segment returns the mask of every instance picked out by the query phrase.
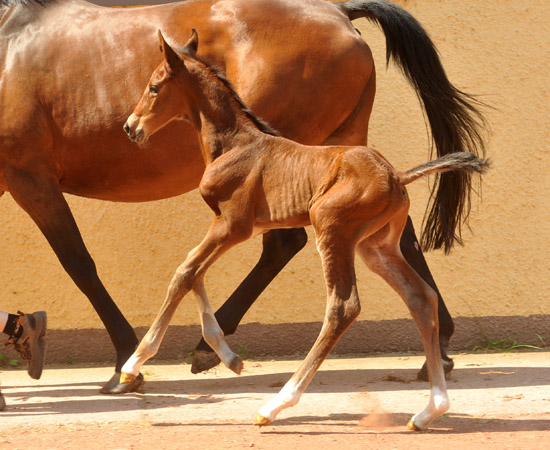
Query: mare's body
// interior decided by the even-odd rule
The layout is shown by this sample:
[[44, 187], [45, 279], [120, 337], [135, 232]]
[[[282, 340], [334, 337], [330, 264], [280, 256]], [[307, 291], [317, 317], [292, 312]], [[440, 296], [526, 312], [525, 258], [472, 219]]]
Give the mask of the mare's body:
[[[161, 27], [173, 44], [184, 44], [187, 30], [195, 26], [202, 36], [201, 57], [224, 70], [248, 105], [285, 136], [306, 144], [334, 143], [365, 144], [375, 88], [374, 63], [369, 48], [353, 27], [350, 18], [367, 17], [383, 24], [391, 54], [401, 64], [426, 107], [439, 154], [461, 150], [468, 130], [457, 109], [474, 121], [475, 112], [463, 105], [469, 100], [450, 85], [427, 35], [407, 12], [382, 0], [353, 1], [335, 5], [315, 0], [218, 0], [198, 0], [144, 8], [103, 8], [78, 0], [0, 0], [0, 194], [7, 190], [40, 228], [68, 274], [91, 302], [108, 331], [117, 353], [115, 374], [103, 391], [112, 393], [121, 367], [137, 344], [136, 336], [98, 277], [95, 265], [85, 246], [63, 193], [104, 200], [134, 202], [151, 201], [181, 194], [198, 187], [204, 167], [197, 140], [189, 125], [180, 122], [169, 125], [141, 149], [127, 139], [120, 129], [138, 98], [137, 86], [143, 86], [160, 59], [155, 34]], [[226, 334], [233, 332], [243, 314], [282, 267], [306, 243], [304, 230], [281, 230], [265, 235], [264, 250], [257, 266], [217, 315]], [[410, 224], [402, 244], [405, 254], [419, 273], [435, 288]], [[442, 347], [446, 346], [454, 327], [442, 300]], [[463, 186], [450, 184], [442, 190], [462, 196]]]
[[[327, 286], [327, 304], [324, 323], [318, 338], [301, 366], [277, 396], [260, 410], [255, 423], [261, 426], [271, 423], [281, 410], [296, 404], [323, 361], [360, 312], [353, 256], [358, 253], [370, 269], [384, 278], [403, 298], [416, 322], [424, 345], [431, 388], [431, 399], [426, 409], [412, 418], [409, 426], [413, 429], [424, 429], [449, 408], [438, 338], [437, 295], [419, 276], [406, 261], [398, 246], [407, 219], [409, 200], [405, 185], [429, 173], [460, 172], [468, 176], [473, 172], [482, 172], [488, 163], [464, 152], [450, 154], [404, 173], [397, 172], [380, 153], [367, 147], [349, 146], [307, 146], [275, 135], [245, 107], [228, 83], [195, 56], [199, 38], [195, 31], [188, 43], [178, 54], [159, 36], [166, 61], [155, 70], [140, 101], [123, 128], [132, 140], [143, 143], [173, 120], [188, 120], [197, 130], [206, 168], [199, 187], [202, 196], [215, 214], [212, 225], [201, 243], [191, 251], [172, 279], [164, 302], [154, 322], [135, 352], [122, 368], [121, 384], [132, 384], [139, 377], [141, 365], [157, 352], [176, 308], [190, 290], [196, 295], [203, 336], [224, 363], [239, 374], [243, 363], [229, 348], [211, 309], [204, 285], [204, 277], [209, 267], [228, 249], [258, 233], [265, 233], [275, 228], [313, 226]], [[439, 202], [438, 207], [452, 215], [457, 212]], [[447, 231], [453, 238], [455, 229]]]

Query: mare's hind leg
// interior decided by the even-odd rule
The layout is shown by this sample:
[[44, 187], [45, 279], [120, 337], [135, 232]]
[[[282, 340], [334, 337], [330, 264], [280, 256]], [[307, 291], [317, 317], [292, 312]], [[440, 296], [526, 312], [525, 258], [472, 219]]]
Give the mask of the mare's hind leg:
[[280, 411], [296, 404], [316, 373], [321, 364], [331, 351], [337, 342], [360, 312], [360, 305], [356, 285], [354, 266], [354, 249], [349, 247], [351, 239], [347, 241], [334, 239], [330, 237], [318, 238], [318, 248], [321, 255], [327, 288], [327, 303], [324, 323], [316, 341], [300, 367], [277, 395], [259, 410], [254, 423], [259, 426], [267, 425], [273, 422]]
[[[449, 375], [455, 363], [446, 354], [450, 339], [454, 331], [454, 324], [447, 308], [430, 271], [418, 242], [412, 222], [409, 217], [402, 235], [400, 244], [403, 255], [407, 261], [422, 278], [438, 295], [438, 312], [440, 327], [439, 333], [440, 347], [445, 373]], [[343, 145], [367, 145], [368, 125], [374, 99], [376, 79], [374, 67], [373, 72], [359, 101], [355, 110], [350, 116], [324, 143], [326, 145], [330, 144]], [[428, 380], [426, 362], [417, 375], [419, 379]]]
[[123, 366], [120, 382], [122, 391], [125, 384], [133, 383], [139, 373], [140, 367], [157, 352], [171, 320], [181, 300], [191, 290], [195, 291], [199, 314], [205, 339], [225, 365], [239, 374], [243, 364], [238, 356], [231, 352], [224, 339], [223, 333], [214, 316], [204, 290], [203, 278], [206, 271], [224, 252], [237, 243], [244, 240], [249, 236], [232, 234], [224, 217], [216, 217], [210, 229], [202, 242], [189, 253], [184, 263], [179, 266], [169, 285], [166, 297], [153, 323], [133, 354]]
[[413, 416], [408, 426], [414, 430], [425, 430], [433, 420], [445, 413], [449, 407], [449, 400], [447, 394], [445, 376], [443, 369], [438, 339], [437, 298], [436, 294], [407, 262], [399, 250], [395, 230], [400, 227], [386, 227], [375, 235], [365, 240], [358, 245], [358, 251], [369, 268], [386, 280], [395, 291], [402, 297], [409, 309], [416, 323], [425, 349], [427, 369], [431, 387], [431, 394], [429, 402], [425, 410]]
[[[304, 247], [307, 241], [307, 235], [304, 229], [285, 229], [269, 231], [263, 235], [263, 250], [259, 261], [247, 277], [225, 303], [220, 307], [215, 316], [221, 328], [226, 336], [234, 333], [238, 325], [245, 314], [262, 292], [291, 259]], [[203, 338], [196, 348], [191, 369], [192, 373], [198, 373], [209, 369], [219, 364], [220, 360]]]
[[[411, 218], [409, 216], [400, 242], [400, 248], [403, 255], [407, 261], [430, 287], [436, 292], [438, 299], [439, 337], [439, 342], [443, 365], [446, 376], [448, 376], [454, 367], [454, 361], [446, 354], [450, 339], [454, 331], [454, 323], [431, 274], [421, 249], [417, 240]], [[425, 363], [417, 375], [417, 379], [428, 381], [427, 364]]]
[[40, 175], [9, 166], [3, 166], [3, 173], [9, 190], [17, 203], [24, 209], [37, 225], [46, 238], [65, 270], [79, 288], [88, 298], [107, 330], [116, 350], [116, 360], [115, 375], [102, 389], [102, 393], [110, 393], [118, 381], [122, 365], [135, 349], [137, 339], [133, 330], [106, 290], [98, 276], [94, 262], [86, 248], [71, 212], [64, 198], [57, 181], [53, 176]]

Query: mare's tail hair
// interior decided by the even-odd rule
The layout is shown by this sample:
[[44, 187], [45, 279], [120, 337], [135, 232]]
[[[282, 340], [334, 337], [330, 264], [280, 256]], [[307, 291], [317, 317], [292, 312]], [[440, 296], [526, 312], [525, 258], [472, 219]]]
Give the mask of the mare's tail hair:
[[[486, 123], [480, 109], [484, 104], [473, 97], [455, 88], [448, 79], [435, 47], [425, 30], [413, 16], [398, 6], [386, 0], [350, 0], [343, 2], [332, 2], [335, 6], [347, 14], [350, 19], [365, 18], [379, 25], [385, 34], [387, 63], [392, 59], [401, 69], [415, 91], [422, 105], [430, 129], [432, 145], [438, 158], [451, 153], [468, 151], [481, 156], [485, 155], [485, 137]], [[472, 188], [472, 173], [468, 171], [456, 171], [438, 175], [432, 189], [431, 201], [426, 210], [421, 241], [424, 250], [444, 248], [447, 253], [455, 241], [461, 242], [460, 237], [462, 223], [466, 222], [470, 211], [470, 199]]]
[[[456, 152], [444, 156], [435, 160], [427, 162], [405, 172], [398, 172], [399, 179], [402, 185], [406, 185], [424, 176], [434, 173], [440, 173], [453, 172], [459, 174], [470, 175], [476, 173], [482, 175], [490, 166], [490, 161], [487, 159], [481, 159], [472, 153], [464, 152]], [[445, 204], [438, 204], [436, 203], [445, 200], [438, 196], [434, 201], [437, 205], [440, 215], [445, 221], [445, 215], [448, 210]], [[450, 234], [443, 237], [451, 242], [456, 241], [460, 243], [460, 239], [456, 235], [454, 229], [444, 229]]]

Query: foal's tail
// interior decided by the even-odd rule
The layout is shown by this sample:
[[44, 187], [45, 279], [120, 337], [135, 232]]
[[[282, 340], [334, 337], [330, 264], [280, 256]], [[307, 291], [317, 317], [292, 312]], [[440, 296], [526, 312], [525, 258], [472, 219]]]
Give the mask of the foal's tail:
[[[405, 172], [398, 172], [399, 179], [402, 185], [406, 185], [428, 174], [437, 173], [453, 172], [457, 174], [470, 175], [474, 173], [483, 174], [490, 166], [490, 161], [487, 159], [480, 159], [475, 154], [466, 152], [455, 152], [418, 166]], [[437, 209], [438, 213], [437, 217], [441, 217], [444, 222], [446, 222], [446, 214], [452, 214], [442, 197], [437, 197], [434, 201], [433, 207]], [[460, 242], [460, 238], [456, 234], [454, 228], [444, 228], [444, 231], [449, 234], [443, 236], [446, 242], [451, 242], [451, 246], [454, 241]]]
[[442, 173], [456, 171], [458, 172], [483, 174], [490, 166], [490, 159], [479, 159], [475, 154], [467, 152], [455, 152], [417, 166], [405, 172], [398, 172], [399, 179], [402, 185], [407, 185], [424, 176], [434, 173]]
[[[335, 6], [343, 11], [350, 19], [365, 18], [379, 25], [385, 34], [387, 63], [391, 58], [398, 65], [415, 90], [423, 106], [430, 129], [432, 142], [438, 158], [451, 153], [470, 151], [477, 155], [484, 155], [486, 123], [480, 109], [484, 104], [453, 86], [448, 79], [433, 43], [419, 22], [405, 10], [387, 0], [350, 0], [343, 2], [332, 2]], [[472, 188], [472, 173], [468, 171], [448, 173], [438, 177], [433, 185], [431, 205], [426, 211], [421, 242], [424, 249], [435, 249], [443, 247], [447, 253], [456, 239], [460, 242], [461, 224], [467, 219], [470, 209], [470, 196]], [[439, 204], [445, 204], [445, 215], [440, 208]]]

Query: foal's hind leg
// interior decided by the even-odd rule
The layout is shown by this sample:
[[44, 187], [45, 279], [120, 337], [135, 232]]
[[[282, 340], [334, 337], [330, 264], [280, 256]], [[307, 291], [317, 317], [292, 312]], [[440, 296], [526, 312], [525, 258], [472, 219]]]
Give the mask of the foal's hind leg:
[[[438, 312], [440, 327], [439, 335], [440, 341], [440, 347], [445, 373], [449, 374], [452, 370], [454, 365], [453, 360], [448, 357], [446, 352], [454, 329], [453, 321], [435, 282], [419, 245], [411, 219], [409, 218], [402, 235], [400, 244], [402, 252], [406, 260], [421, 277], [438, 295]], [[367, 145], [368, 125], [374, 100], [376, 79], [374, 67], [371, 76], [360, 99], [357, 103], [357, 107], [344, 123], [327, 138], [323, 145], [333, 144], [340, 145]], [[420, 379], [428, 381], [426, 362], [416, 376]]]
[[239, 374], [242, 367], [239, 356], [231, 352], [223, 337], [223, 333], [214, 316], [204, 290], [202, 279], [208, 267], [229, 248], [247, 238], [247, 236], [238, 237], [231, 234], [225, 220], [217, 217], [214, 221], [209, 231], [201, 243], [189, 253], [184, 263], [179, 266], [170, 283], [166, 297], [153, 323], [134, 353], [122, 367], [121, 385], [132, 383], [139, 373], [140, 367], [149, 359], [156, 354], [172, 318], [181, 300], [192, 289], [195, 293], [205, 340], [211, 345], [225, 365]]
[[358, 251], [369, 268], [386, 280], [403, 299], [407, 305], [418, 327], [425, 351], [426, 356], [427, 370], [431, 387], [431, 395], [429, 403], [425, 410], [415, 415], [408, 424], [409, 428], [415, 430], [425, 430], [433, 420], [440, 416], [448, 410], [449, 404], [438, 339], [437, 304], [437, 297], [435, 293], [420, 277], [405, 260], [398, 247], [396, 240], [389, 239], [384, 242], [372, 242], [376, 239], [376, 235], [358, 244]]
[[[259, 261], [247, 277], [230, 297], [215, 314], [217, 320], [225, 335], [233, 334], [244, 315], [267, 286], [284, 267], [305, 245], [307, 241], [307, 235], [304, 229], [285, 229], [269, 231], [263, 235], [263, 250]], [[196, 348], [191, 369], [192, 373], [198, 373], [209, 369], [219, 364], [220, 360], [203, 338]]]
[[303, 393], [313, 378], [320, 365], [329, 354], [337, 342], [360, 312], [360, 305], [356, 285], [354, 266], [354, 249], [349, 247], [349, 241], [340, 241], [330, 238], [319, 238], [318, 243], [318, 248], [322, 258], [328, 297], [324, 322], [319, 335], [316, 341], [300, 367], [277, 395], [277, 396], [260, 409], [254, 423], [259, 426], [267, 425], [273, 422], [280, 411], [296, 404]]
[[[105, 326], [116, 350], [116, 364], [114, 377], [101, 389], [102, 393], [112, 393], [119, 379], [122, 365], [134, 350], [137, 344], [137, 338], [133, 330], [106, 290], [98, 276], [94, 262], [86, 248], [72, 214], [62, 194], [57, 180], [53, 175], [39, 174], [6, 165], [3, 168], [3, 175], [6, 180], [8, 188], [16, 202], [24, 209], [37, 225], [51, 246], [63, 267], [81, 291], [86, 295]], [[44, 163], [37, 163], [36, 167], [43, 167]]]
[[[454, 331], [454, 323], [431, 274], [421, 249], [417, 240], [411, 218], [409, 216], [400, 242], [400, 248], [403, 255], [409, 264], [436, 293], [438, 297], [439, 338], [441, 354], [445, 373], [448, 377], [454, 366], [454, 361], [448, 357], [447, 352], [449, 341]], [[428, 381], [427, 364], [425, 363], [417, 375], [418, 379]]]

